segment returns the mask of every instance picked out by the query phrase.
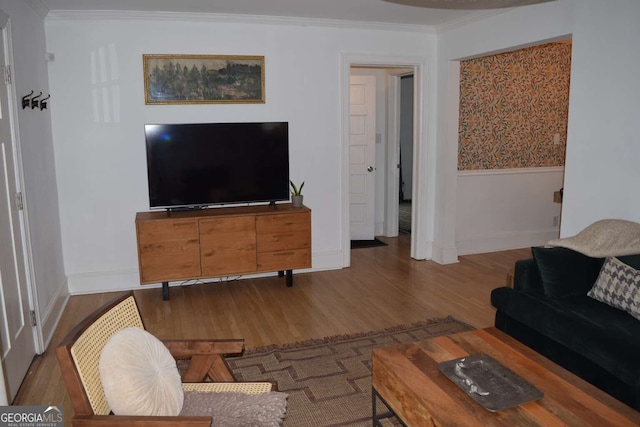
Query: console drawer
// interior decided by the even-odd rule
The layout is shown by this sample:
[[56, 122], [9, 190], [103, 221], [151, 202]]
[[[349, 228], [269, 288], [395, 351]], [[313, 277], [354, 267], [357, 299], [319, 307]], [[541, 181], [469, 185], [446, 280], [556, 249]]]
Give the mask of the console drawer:
[[200, 220], [200, 239], [202, 276], [215, 276], [222, 275], [256, 272], [256, 247], [255, 216], [240, 216], [238, 217], [226, 217]]
[[297, 249], [295, 250], [289, 250], [269, 252], [261, 252], [257, 254], [258, 270], [263, 271], [290, 270], [294, 269], [307, 268], [311, 267], [311, 253], [310, 249]]
[[200, 275], [200, 250], [197, 238], [185, 241], [173, 241], [142, 244], [139, 248], [140, 273], [141, 283], [152, 283], [160, 281], [165, 281], [185, 279]]
[[194, 239], [198, 240], [198, 221], [189, 219], [185, 220], [176, 219], [178, 220], [151, 221], [141, 222], [137, 223], [137, 235], [139, 244], [143, 245], [149, 243], [173, 241], [185, 241]]
[[304, 230], [302, 231], [295, 231], [267, 234], [262, 234], [258, 235], [257, 248], [259, 252], [268, 252], [292, 249], [308, 249], [310, 246], [310, 234], [308, 230]]
[[287, 213], [271, 215], [258, 216], [256, 219], [256, 231], [258, 235], [263, 234], [284, 233], [294, 231], [310, 230], [310, 212], [306, 211], [296, 213]]

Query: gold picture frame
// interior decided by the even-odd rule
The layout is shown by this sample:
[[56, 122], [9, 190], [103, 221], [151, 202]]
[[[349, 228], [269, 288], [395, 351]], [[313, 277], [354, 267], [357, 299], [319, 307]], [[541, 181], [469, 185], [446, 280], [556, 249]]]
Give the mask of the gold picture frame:
[[208, 55], [181, 55], [143, 54], [145, 105], [186, 104], [265, 103], [265, 83], [264, 56]]

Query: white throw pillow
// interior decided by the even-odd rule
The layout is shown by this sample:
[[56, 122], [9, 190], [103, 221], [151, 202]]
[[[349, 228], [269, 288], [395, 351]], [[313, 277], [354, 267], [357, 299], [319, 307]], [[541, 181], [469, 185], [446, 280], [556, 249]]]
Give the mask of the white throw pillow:
[[107, 402], [115, 415], [177, 416], [182, 409], [184, 396], [179, 373], [174, 359], [161, 341], [143, 329], [131, 327], [115, 333], [106, 344], [102, 351], [99, 363], [100, 376]]

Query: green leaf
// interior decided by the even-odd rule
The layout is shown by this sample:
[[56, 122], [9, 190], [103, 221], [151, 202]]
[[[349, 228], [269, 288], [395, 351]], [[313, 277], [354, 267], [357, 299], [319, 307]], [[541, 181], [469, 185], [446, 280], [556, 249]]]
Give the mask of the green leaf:
[[292, 194], [297, 196], [300, 195], [301, 195], [302, 188], [304, 187], [304, 182], [301, 184], [299, 188], [296, 186], [292, 180], [290, 180], [290, 184], [292, 188]]

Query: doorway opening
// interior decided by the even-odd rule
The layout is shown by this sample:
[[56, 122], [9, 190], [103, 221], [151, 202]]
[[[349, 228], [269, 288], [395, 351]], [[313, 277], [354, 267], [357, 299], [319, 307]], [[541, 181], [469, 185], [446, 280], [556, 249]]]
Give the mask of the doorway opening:
[[[353, 179], [354, 163], [363, 159], [365, 150], [353, 146], [351, 142], [353, 134], [363, 134], [365, 120], [355, 117], [352, 102], [362, 91], [352, 90], [352, 77], [369, 75], [375, 77], [376, 103], [373, 114], [375, 121], [373, 133], [368, 140], [373, 141], [372, 160], [362, 165], [369, 169], [372, 177], [366, 176], [372, 186], [374, 197], [370, 205], [366, 205], [373, 219], [372, 233], [366, 237], [373, 239], [377, 236], [397, 237], [399, 233], [401, 170], [400, 130], [401, 126], [401, 81], [403, 76], [411, 76], [411, 101], [412, 107], [409, 131], [412, 143], [410, 154], [405, 154], [404, 164], [410, 177], [402, 182], [405, 202], [411, 200], [409, 220], [411, 225], [406, 227], [411, 232], [411, 257], [417, 259], [427, 259], [427, 221], [434, 221], [427, 217], [427, 200], [431, 195], [427, 193], [426, 180], [421, 178], [426, 175], [427, 162], [420, 152], [426, 152], [426, 139], [423, 135], [425, 128], [420, 119], [424, 96], [426, 60], [411, 58], [407, 59], [353, 55], [343, 55], [342, 71], [343, 131], [343, 212], [344, 248], [349, 248], [355, 219], [361, 219], [364, 215], [363, 205], [355, 204], [351, 197], [353, 188], [363, 189], [365, 179], [360, 177]], [[344, 250], [344, 267], [350, 266], [350, 250]]]
[[411, 234], [412, 202], [413, 150], [413, 112], [414, 90], [414, 77], [412, 73], [400, 76], [400, 115], [399, 144], [400, 148], [399, 159], [399, 200], [398, 227], [399, 233]]

